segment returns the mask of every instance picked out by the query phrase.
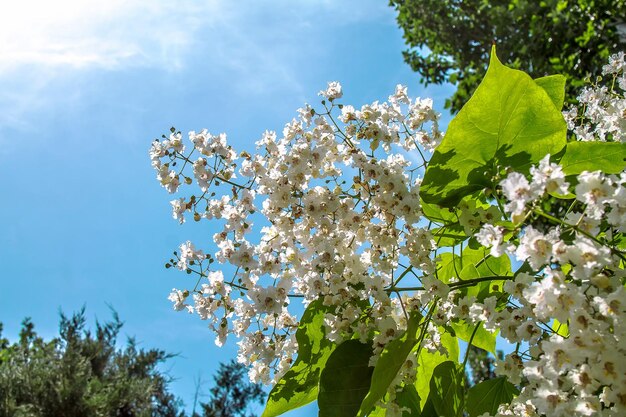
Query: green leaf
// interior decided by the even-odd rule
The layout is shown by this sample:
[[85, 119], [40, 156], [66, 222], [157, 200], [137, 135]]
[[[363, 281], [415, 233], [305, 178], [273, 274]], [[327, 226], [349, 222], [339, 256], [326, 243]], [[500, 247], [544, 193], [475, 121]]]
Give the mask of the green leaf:
[[[462, 253], [462, 263], [464, 267], [461, 272], [459, 279], [464, 280], [492, 276], [512, 276], [511, 265], [510, 259], [506, 254], [499, 257], [490, 256], [488, 251], [484, 248], [474, 249], [467, 247]], [[497, 293], [501, 293], [505, 280], [495, 279], [478, 283], [462, 290], [462, 295], [472, 295], [476, 296], [478, 301], [482, 302], [486, 298]]]
[[447, 284], [451, 281], [452, 278], [458, 279], [460, 272], [462, 269], [461, 258], [455, 254], [448, 252], [444, 252], [438, 256], [436, 277], [441, 281]]
[[420, 415], [417, 416], [421, 417], [439, 417], [433, 405], [432, 399], [430, 396], [423, 406], [422, 410]]
[[441, 332], [441, 343], [448, 351], [448, 355], [441, 355], [439, 352], [431, 353], [425, 349], [421, 349], [418, 358], [418, 365], [415, 386], [420, 398], [420, 404], [423, 410], [425, 410], [425, 405], [428, 399], [430, 391], [430, 382], [435, 368], [440, 364], [448, 360], [458, 361], [459, 355], [458, 339], [445, 332]]
[[407, 326], [407, 330], [399, 337], [387, 344], [381, 353], [373, 372], [371, 385], [368, 393], [361, 405], [359, 412], [359, 416], [365, 416], [371, 411], [379, 400], [383, 398], [387, 391], [406, 359], [417, 343], [417, 333], [422, 315], [418, 311], [412, 312]]
[[361, 343], [357, 340], [348, 340], [339, 345], [329, 357], [325, 367], [321, 372], [318, 399], [319, 417], [352, 417], [356, 416], [363, 400], [368, 393], [374, 368], [368, 365], [373, 350], [371, 345]]
[[467, 397], [467, 411], [470, 417], [476, 417], [486, 412], [492, 415], [496, 415], [499, 405], [508, 403], [520, 393], [515, 386], [507, 381], [505, 377], [499, 377], [493, 379], [487, 380], [480, 383], [469, 389]]
[[367, 416], [370, 417], [385, 417], [386, 413], [386, 409], [384, 408], [377, 407]]
[[537, 85], [544, 89], [552, 101], [557, 110], [561, 110], [563, 106], [565, 95], [565, 90], [566, 78], [562, 75], [551, 75], [549, 76], [542, 77], [534, 80]]
[[463, 228], [458, 223], [453, 225], [449, 225], [438, 228], [431, 229], [431, 233], [433, 234], [433, 238], [437, 243], [437, 247], [450, 247], [455, 246], [460, 243], [468, 239], [468, 237], [465, 232]]
[[[461, 256], [448, 252], [440, 254], [437, 264], [437, 278], [445, 283], [449, 283], [452, 277], [458, 280], [468, 280], [482, 277], [495, 276], [512, 276], [511, 265], [510, 259], [505, 254], [497, 258], [489, 255], [489, 251], [482, 246], [477, 249], [474, 249], [468, 246], [463, 251]], [[501, 292], [504, 280], [494, 280], [480, 283], [466, 289], [464, 293], [483, 297], [492, 292]]]
[[434, 222], [442, 224], [453, 223], [458, 221], [457, 217], [454, 210], [447, 208], [441, 207], [436, 204], [427, 203], [422, 200], [420, 203], [421, 210], [425, 217]]
[[567, 321], [566, 323], [562, 323], [555, 319], [554, 318], [552, 326], [552, 330], [556, 332], [558, 334], [563, 337], [568, 337], [569, 335], [569, 327]]
[[406, 408], [410, 411], [403, 411], [402, 416], [405, 417], [420, 417], [420, 398], [414, 385], [405, 385], [401, 391], [397, 393], [396, 398], [396, 403], [402, 408]]
[[457, 417], [461, 415], [464, 403], [463, 372], [458, 364], [452, 361], [447, 361], [440, 364], [434, 369], [432, 378], [430, 382], [430, 396], [434, 407], [439, 417]]
[[488, 188], [494, 188], [492, 177], [508, 166], [519, 172], [528, 173], [531, 165], [537, 163], [547, 154], [557, 154], [566, 144], [566, 123], [547, 92], [526, 74], [501, 65], [493, 49], [487, 74], [472, 97], [451, 122], [443, 140], [434, 153], [426, 170], [421, 188], [421, 197], [427, 203], [434, 203], [447, 207], [453, 207], [466, 195]]
[[571, 142], [568, 143], [563, 156], [560, 162], [566, 175], [572, 175], [579, 174], [584, 171], [593, 171], [600, 170], [607, 174], [616, 174], [621, 172], [626, 166], [626, 143], [604, 142]]
[[[496, 343], [497, 333], [488, 331], [481, 325], [476, 332], [472, 341], [472, 345], [473, 345], [489, 352], [495, 355], [496, 353]], [[456, 336], [462, 340], [469, 343], [471, 336], [475, 329], [475, 325], [462, 322], [458, 323], [451, 323], [451, 326], [455, 332]]]
[[298, 355], [295, 362], [271, 391], [262, 417], [274, 417], [296, 408], [303, 406], [315, 400], [317, 396], [320, 374], [335, 346], [325, 338], [324, 329], [324, 315], [328, 312], [328, 308], [323, 305], [322, 300], [316, 300], [309, 304], [302, 317], [296, 336], [298, 343]]

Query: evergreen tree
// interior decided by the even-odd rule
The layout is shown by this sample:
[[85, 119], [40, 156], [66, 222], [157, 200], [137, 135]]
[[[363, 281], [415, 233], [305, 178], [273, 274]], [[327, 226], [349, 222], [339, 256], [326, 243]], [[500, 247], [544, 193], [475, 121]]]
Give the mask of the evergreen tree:
[[[115, 311], [112, 320], [103, 324], [96, 321], [95, 333], [86, 329], [84, 309], [70, 317], [61, 314], [59, 336], [47, 342], [38, 335], [30, 319], [24, 319], [18, 341], [11, 343], [2, 336], [2, 323], [0, 323], [0, 417], [102, 417], [185, 417], [181, 402], [168, 389], [169, 377], [159, 370], [159, 366], [173, 356], [158, 349], [140, 349], [131, 337], [123, 348], [116, 347], [117, 339], [123, 325]], [[265, 395], [260, 385], [249, 383], [246, 376], [247, 368], [231, 360], [228, 364], [221, 364], [215, 377], [215, 385], [209, 390], [209, 401], [200, 404], [203, 414], [193, 414], [198, 417], [252, 417], [248, 407], [254, 402], [261, 402]]]
[[[201, 405], [203, 413], [201, 417], [249, 417], [253, 416], [249, 409], [254, 402], [262, 403], [265, 398], [265, 394], [260, 384], [256, 384], [250, 383], [246, 374], [247, 368], [234, 360], [226, 364], [221, 363], [216, 376], [214, 376], [214, 385], [209, 392], [209, 401]], [[196, 413], [195, 416], [200, 417]]]

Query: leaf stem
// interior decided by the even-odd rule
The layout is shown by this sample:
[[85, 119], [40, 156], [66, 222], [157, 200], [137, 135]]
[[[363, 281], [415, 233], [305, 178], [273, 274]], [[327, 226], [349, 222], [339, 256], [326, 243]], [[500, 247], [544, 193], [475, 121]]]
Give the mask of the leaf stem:
[[468, 344], [465, 355], [464, 360], [462, 365], [462, 369], [465, 369], [465, 367], [469, 357], [469, 353], [472, 346], [473, 339], [475, 336], [479, 328], [482, 324], [482, 322], [478, 322], [473, 331], [468, 342]]
[[[511, 280], [515, 278], [512, 276], [507, 276], [496, 275], [492, 276], [485, 276], [467, 280], [461, 280], [447, 285], [451, 289], [455, 289], [467, 287], [481, 282], [497, 280]], [[426, 288], [419, 286], [421, 287], [392, 287], [386, 290], [389, 293], [393, 292], [406, 291], [416, 291], [423, 290]]]

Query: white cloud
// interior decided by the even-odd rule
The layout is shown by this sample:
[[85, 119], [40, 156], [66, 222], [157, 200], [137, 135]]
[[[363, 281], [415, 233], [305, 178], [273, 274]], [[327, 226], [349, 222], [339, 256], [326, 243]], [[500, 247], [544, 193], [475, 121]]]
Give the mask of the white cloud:
[[127, 65], [180, 65], [181, 56], [191, 44], [194, 32], [200, 22], [195, 16], [199, 14], [218, 19], [220, 5], [218, 1], [191, 2], [140, 0], [19, 0], [5, 3], [0, 9], [0, 73], [14, 70], [25, 65], [63, 66], [74, 68], [96, 67], [114, 69]]
[[[374, 19], [392, 11], [387, 5], [355, 1], [308, 0], [300, 2], [278, 0], [271, 3], [247, 0], [235, 2], [215, 0], [19, 0], [4, 3], [0, 8], [0, 74], [27, 65], [64, 66], [78, 69], [97, 67], [108, 69], [118, 69], [125, 66], [162, 66], [166, 69], [176, 69], [183, 65], [183, 58], [190, 50], [204, 28], [217, 35], [231, 35], [242, 39], [251, 31], [277, 31], [278, 27], [264, 28], [263, 21], [269, 13], [282, 15], [289, 19], [284, 26], [294, 23], [306, 27], [322, 19], [335, 25]], [[243, 23], [252, 25], [247, 27], [239, 26]]]
[[59, 109], [80, 105], [87, 87], [91, 90], [108, 88], [101, 81], [103, 72], [134, 70], [145, 71], [145, 78], [156, 76], [155, 72], [174, 71], [191, 81], [190, 77], [206, 77], [201, 81], [231, 85], [234, 93], [246, 96], [284, 90], [298, 97], [307, 93], [302, 87], [303, 78], [325, 61], [340, 28], [347, 25], [366, 25], [374, 21], [393, 22], [393, 10], [378, 0], [238, 0], [17, 0], [3, 2], [0, 6], [0, 86], [0, 137], [3, 130], [11, 127], [21, 131], [37, 129], [34, 114], [41, 114], [52, 108]]

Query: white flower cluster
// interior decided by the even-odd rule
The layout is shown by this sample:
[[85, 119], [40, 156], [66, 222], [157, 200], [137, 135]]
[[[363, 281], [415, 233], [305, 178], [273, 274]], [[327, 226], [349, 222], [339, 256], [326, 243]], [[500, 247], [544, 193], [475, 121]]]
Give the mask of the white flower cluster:
[[[431, 234], [420, 225], [419, 180], [412, 177], [416, 169], [406, 157], [406, 150], [432, 149], [440, 142], [442, 134], [438, 129], [438, 114], [432, 109], [432, 100], [408, 99], [406, 87], [399, 86], [386, 103], [374, 102], [357, 109], [335, 103], [342, 95], [341, 85], [334, 81], [322, 92], [324, 111], [315, 111], [308, 105], [298, 111], [299, 117], [286, 124], [280, 137], [274, 132], [265, 132], [257, 143], [258, 153], [237, 155], [227, 143], [225, 135], [211, 135], [205, 130], [188, 134], [194, 147], [187, 155], [176, 131], [167, 139], [153, 142], [150, 154], [159, 181], [172, 194], [183, 184], [197, 183], [200, 194], [172, 200], [173, 217], [183, 224], [188, 213], [196, 220], [217, 219], [223, 221], [223, 228], [212, 237], [218, 251], [209, 255], [195, 249], [190, 242], [182, 245], [173, 266], [201, 276], [197, 286], [189, 290], [173, 290], [170, 299], [177, 310], [195, 311], [217, 334], [216, 343], [222, 344], [229, 333], [239, 337], [239, 361], [252, 365], [251, 380], [267, 383], [274, 382], [290, 367], [297, 348], [295, 337], [298, 320], [288, 309], [291, 298], [300, 298], [307, 304], [319, 298], [330, 308], [325, 320], [328, 338], [338, 342], [355, 333], [364, 339], [377, 330], [375, 343], [377, 353], [406, 327], [405, 311], [416, 306], [407, 306], [399, 299], [389, 290], [398, 279], [399, 269], [414, 278], [434, 271], [433, 251], [435, 247]], [[233, 275], [229, 281], [218, 271], [209, 270], [213, 261], [232, 265]], [[263, 227], [253, 228], [253, 222], [260, 218]], [[409, 262], [409, 266], [400, 266], [401, 257]], [[190, 177], [185, 170], [187, 166], [193, 167]], [[438, 330], [433, 326], [429, 332], [436, 336]]]
[[563, 113], [568, 123], [568, 127], [580, 141], [610, 140], [618, 142], [626, 142], [626, 66], [625, 53], [621, 52], [610, 57], [608, 64], [604, 66], [602, 72], [605, 77], [610, 79], [610, 87], [603, 85], [584, 88], [578, 99], [579, 107], [572, 107]]
[[[538, 222], [519, 227], [519, 244], [503, 242], [503, 230], [487, 223], [476, 236], [479, 242], [499, 254], [504, 250], [522, 262], [527, 262], [534, 271], [542, 271], [537, 275], [519, 273], [514, 280], [505, 282], [504, 289], [511, 296], [504, 307], [498, 308], [495, 297], [488, 298], [482, 303], [460, 299], [459, 305], [468, 305], [466, 319], [473, 324], [482, 321], [486, 329], [499, 329], [502, 337], [515, 344], [527, 343], [530, 349], [523, 353], [515, 351], [498, 363], [497, 372], [518, 385], [524, 378], [527, 382], [520, 396], [498, 415], [595, 416], [620, 416], [626, 414], [626, 297], [623, 265], [626, 260], [622, 252], [611, 244], [611, 233], [625, 230], [626, 220], [623, 215], [626, 205], [626, 172], [619, 176], [605, 175], [600, 172], [584, 172], [577, 177], [576, 196], [570, 206], [571, 210], [563, 219], [552, 219], [552, 225]], [[545, 160], [532, 171], [533, 179], [530, 184], [522, 174], [512, 173], [500, 183], [511, 215], [549, 215], [532, 206], [546, 190], [536, 177], [562, 171]], [[567, 331], [552, 331], [547, 324], [556, 319]], [[610, 227], [604, 236], [597, 237], [602, 222]]]
[[[428, 162], [413, 165], [405, 153], [433, 149], [442, 138], [430, 100], [408, 99], [406, 88], [399, 85], [386, 103], [373, 102], [358, 109], [337, 103], [343, 93], [340, 83], [333, 82], [322, 92], [324, 111], [305, 106], [281, 133], [265, 132], [257, 143], [258, 154], [236, 153], [227, 143], [225, 135], [189, 132], [193, 148], [186, 154], [178, 131], [152, 145], [150, 153], [159, 182], [171, 193], [196, 181], [199, 193], [171, 201], [174, 218], [183, 223], [186, 216], [214, 221], [222, 227], [213, 237], [215, 252], [206, 253], [185, 242], [168, 265], [198, 276], [197, 286], [188, 290], [173, 289], [170, 297], [175, 309], [195, 312], [217, 335], [216, 342], [222, 345], [230, 334], [239, 338], [239, 361], [251, 366], [250, 377], [254, 382], [275, 383], [291, 365], [298, 346], [294, 335], [299, 323], [289, 304], [295, 299], [307, 304], [320, 299], [325, 307], [325, 337], [337, 344], [351, 337], [373, 342], [373, 365], [387, 344], [406, 331], [411, 313], [420, 311], [419, 351], [446, 353], [444, 338], [450, 325], [467, 325], [497, 333], [517, 347], [496, 365], [498, 374], [523, 387], [521, 394], [499, 410], [498, 416], [626, 416], [626, 298], [624, 266], [626, 262], [622, 233], [626, 232], [626, 174], [606, 175], [601, 172], [585, 172], [567, 181], [562, 168], [547, 155], [526, 175], [510, 171], [487, 201], [463, 201], [456, 211], [459, 228], [486, 248], [484, 260], [509, 255], [525, 265], [517, 273], [462, 280], [441, 265], [441, 258], [455, 259], [455, 253], [438, 252], [434, 227], [421, 213], [418, 175]], [[394, 399], [397, 386], [414, 381], [418, 367], [417, 350], [407, 357], [388, 393]], [[620, 140], [624, 126], [602, 133], [583, 127], [600, 139]], [[612, 59], [607, 70], [623, 78], [623, 56]], [[489, 283], [488, 295], [467, 289], [480, 283]], [[402, 410], [390, 401], [383, 406], [392, 414]]]

